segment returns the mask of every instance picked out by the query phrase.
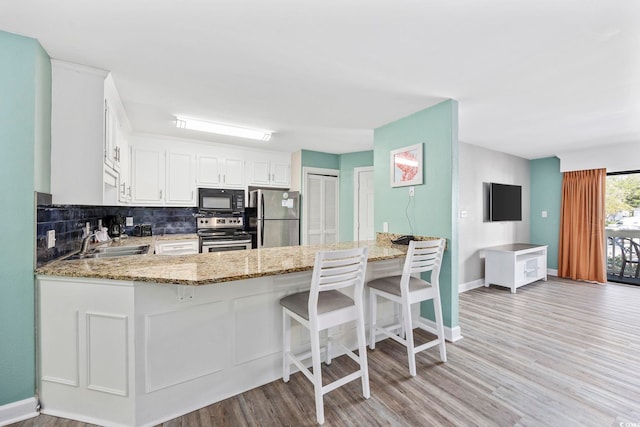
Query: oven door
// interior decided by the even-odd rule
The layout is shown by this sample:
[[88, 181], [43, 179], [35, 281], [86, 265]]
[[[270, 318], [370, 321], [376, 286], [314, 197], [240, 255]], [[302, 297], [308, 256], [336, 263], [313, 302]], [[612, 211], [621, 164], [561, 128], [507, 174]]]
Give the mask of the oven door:
[[205, 238], [200, 238], [200, 253], [218, 252], [229, 251], [242, 250], [246, 250], [251, 249], [251, 241], [237, 240], [222, 240], [218, 239], [214, 240], [210, 240]]

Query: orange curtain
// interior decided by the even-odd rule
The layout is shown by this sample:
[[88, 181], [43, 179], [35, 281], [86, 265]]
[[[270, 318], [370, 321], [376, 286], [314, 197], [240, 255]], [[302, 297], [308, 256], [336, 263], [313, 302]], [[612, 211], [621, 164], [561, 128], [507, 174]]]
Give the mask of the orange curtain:
[[559, 247], [558, 273], [560, 277], [602, 283], [606, 283], [605, 226], [605, 203], [606, 169], [596, 169], [583, 171], [565, 172], [563, 176], [562, 201]]

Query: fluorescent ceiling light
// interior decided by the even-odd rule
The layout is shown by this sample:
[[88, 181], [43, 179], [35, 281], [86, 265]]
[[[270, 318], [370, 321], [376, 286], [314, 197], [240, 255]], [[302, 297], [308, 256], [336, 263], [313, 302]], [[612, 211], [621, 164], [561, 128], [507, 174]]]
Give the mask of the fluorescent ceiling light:
[[256, 129], [252, 129], [229, 125], [211, 122], [180, 117], [176, 117], [176, 126], [179, 128], [232, 136], [252, 139], [264, 141], [269, 141], [272, 135], [272, 131]]

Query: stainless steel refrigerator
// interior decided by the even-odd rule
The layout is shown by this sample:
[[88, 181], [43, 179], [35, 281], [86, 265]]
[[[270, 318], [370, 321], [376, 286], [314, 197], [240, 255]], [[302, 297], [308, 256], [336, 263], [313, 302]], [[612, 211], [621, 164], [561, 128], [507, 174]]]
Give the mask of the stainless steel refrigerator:
[[299, 192], [295, 191], [271, 190], [262, 190], [255, 190], [250, 193], [250, 206], [257, 208], [256, 228], [257, 226], [257, 248], [268, 247], [293, 246], [300, 244], [300, 217]]

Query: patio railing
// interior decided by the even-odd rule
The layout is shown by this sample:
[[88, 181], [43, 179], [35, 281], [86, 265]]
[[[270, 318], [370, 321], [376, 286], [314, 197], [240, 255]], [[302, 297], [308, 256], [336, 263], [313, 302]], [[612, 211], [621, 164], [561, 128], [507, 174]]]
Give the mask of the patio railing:
[[607, 276], [609, 281], [613, 281], [632, 284], [640, 284], [640, 268], [639, 259], [640, 251], [640, 230], [620, 229], [612, 229], [606, 228], [607, 246]]

